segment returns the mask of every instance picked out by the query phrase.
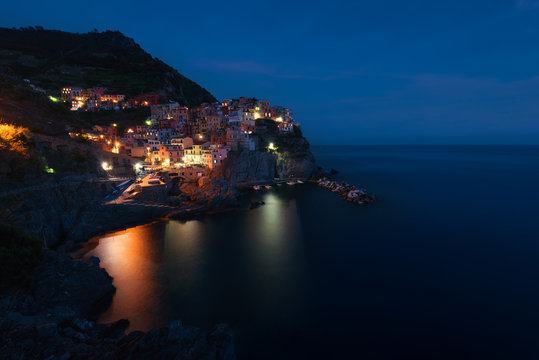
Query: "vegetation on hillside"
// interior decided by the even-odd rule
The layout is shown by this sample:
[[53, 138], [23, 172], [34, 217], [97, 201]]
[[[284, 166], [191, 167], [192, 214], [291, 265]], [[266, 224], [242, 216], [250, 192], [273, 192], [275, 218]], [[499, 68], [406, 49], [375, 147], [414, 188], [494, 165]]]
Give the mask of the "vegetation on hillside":
[[5, 123], [14, 124], [27, 128], [33, 132], [41, 133], [49, 135], [56, 135], [65, 134], [65, 130], [66, 126], [79, 127], [87, 127], [90, 125], [83, 122], [67, 109], [67, 105], [62, 102], [53, 102], [44, 94], [34, 90], [19, 78], [16, 76], [5, 73], [0, 70], [0, 122]]
[[1, 177], [0, 185], [19, 182], [30, 174], [44, 172], [45, 166], [44, 161], [31, 150], [28, 138], [29, 130], [26, 128], [9, 124], [0, 124], [0, 173]]
[[0, 124], [0, 151], [12, 151], [18, 153], [24, 157], [28, 157], [28, 136], [29, 132], [28, 129], [18, 126], [6, 124]]
[[110, 126], [115, 123], [117, 126], [118, 135], [121, 136], [126, 129], [135, 127], [138, 125], [145, 125], [145, 122], [150, 115], [150, 109], [147, 107], [142, 107], [140, 108], [126, 109], [119, 112], [112, 110], [102, 110], [98, 112], [83, 112], [77, 113], [77, 117], [87, 123], [94, 125]]
[[34, 269], [42, 260], [42, 242], [37, 238], [28, 234], [22, 229], [8, 224], [0, 223], [0, 279], [2, 279], [2, 285], [7, 285], [28, 286], [31, 282], [31, 274]]
[[283, 133], [279, 132], [278, 125], [274, 120], [268, 119], [256, 119], [256, 132], [254, 136], [258, 137], [259, 145], [260, 148], [267, 148], [271, 142], [274, 147], [280, 149], [281, 152], [302, 152], [310, 152], [310, 148], [309, 144], [302, 134], [299, 125], [294, 125], [293, 132], [289, 132]]
[[165, 94], [168, 98], [189, 106], [196, 106], [203, 102], [212, 102], [216, 100], [209, 92], [174, 69], [146, 52], [132, 39], [117, 31], [94, 32], [83, 34], [34, 28], [14, 29], [0, 28], [0, 66], [24, 78], [28, 78], [35, 84], [51, 92], [58, 92], [61, 87], [68, 85], [84, 87], [101, 86], [107, 87], [110, 93], [126, 94], [128, 96], [135, 96], [141, 93], [158, 92]]
[[10, 124], [0, 124], [0, 188], [13, 188], [39, 182], [55, 176], [61, 176], [69, 174], [94, 173], [98, 171], [96, 167], [96, 161], [90, 155], [70, 152], [62, 152], [50, 149], [37, 149], [34, 145], [30, 138], [30, 131], [26, 128]]

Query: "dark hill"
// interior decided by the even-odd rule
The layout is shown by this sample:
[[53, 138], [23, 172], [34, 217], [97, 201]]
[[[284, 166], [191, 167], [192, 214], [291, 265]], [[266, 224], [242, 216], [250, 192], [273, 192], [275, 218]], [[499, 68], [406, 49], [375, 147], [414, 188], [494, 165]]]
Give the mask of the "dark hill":
[[104, 86], [108, 88], [110, 93], [118, 93], [133, 96], [147, 92], [161, 92], [171, 99], [188, 106], [195, 106], [203, 102], [217, 101], [209, 92], [168, 65], [144, 51], [134, 40], [117, 31], [94, 32], [82, 34], [36, 28], [14, 29], [0, 28], [0, 66], [6, 71], [30, 80], [35, 84], [53, 93], [58, 93], [62, 86], [70, 85], [83, 87]]
[[63, 102], [56, 103], [52, 102], [46, 95], [30, 88], [30, 86], [15, 76], [10, 76], [4, 73], [0, 69], [0, 123], [7, 123], [25, 127], [32, 131], [49, 135], [66, 135], [66, 126], [78, 128], [90, 128], [91, 124], [80, 119], [78, 114], [69, 111], [67, 106]]

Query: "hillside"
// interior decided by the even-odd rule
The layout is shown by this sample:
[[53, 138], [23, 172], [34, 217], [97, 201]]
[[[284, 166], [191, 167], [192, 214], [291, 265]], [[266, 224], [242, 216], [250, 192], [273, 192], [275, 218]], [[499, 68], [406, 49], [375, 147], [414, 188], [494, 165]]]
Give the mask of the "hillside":
[[94, 32], [82, 34], [36, 28], [16, 29], [0, 28], [0, 69], [24, 78], [30, 79], [32, 83], [52, 93], [58, 93], [62, 86], [70, 85], [83, 87], [106, 86], [111, 94], [118, 93], [133, 96], [148, 92], [161, 92], [170, 99], [188, 106], [196, 106], [203, 102], [212, 102], [217, 100], [209, 92], [168, 65], [144, 51], [134, 40], [117, 31]]
[[64, 103], [54, 103], [45, 95], [32, 89], [25, 83], [16, 77], [3, 74], [0, 68], [0, 122], [3, 122], [25, 127], [35, 132], [51, 135], [62, 135], [66, 134], [66, 126], [70, 126], [87, 128], [91, 125], [80, 120], [77, 114], [69, 111]]

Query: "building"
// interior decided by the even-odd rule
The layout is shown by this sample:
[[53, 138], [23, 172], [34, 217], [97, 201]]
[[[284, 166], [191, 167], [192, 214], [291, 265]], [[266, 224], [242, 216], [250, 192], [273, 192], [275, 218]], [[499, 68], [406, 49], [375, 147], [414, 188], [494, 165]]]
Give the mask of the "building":
[[170, 143], [173, 145], [179, 145], [182, 149], [191, 148], [193, 145], [193, 139], [189, 137], [185, 137], [183, 138], [175, 138], [171, 139]]
[[125, 100], [125, 95], [118, 95], [104, 94], [102, 95], [101, 96], [101, 102], [110, 102], [116, 104], [121, 102]]
[[131, 142], [127, 142], [123, 145], [125, 146], [125, 151], [128, 156], [142, 158], [147, 156], [147, 148], [146, 143], [144, 140], [140, 139], [135, 139]]
[[226, 131], [226, 145], [230, 147], [233, 150], [237, 150], [246, 149], [253, 152], [256, 148], [256, 144], [254, 140], [250, 137], [248, 132], [242, 130], [237, 128], [228, 128]]
[[169, 169], [169, 177], [180, 177], [187, 181], [197, 180], [198, 179], [207, 176], [209, 169], [201, 165], [191, 165], [187, 166], [175, 167]]
[[114, 126], [105, 126], [93, 125], [93, 130], [97, 132], [99, 135], [103, 135], [106, 138], [110, 140], [115, 139], [117, 136], [117, 128]]
[[159, 150], [158, 159], [162, 165], [167, 166], [178, 163], [182, 161], [184, 150], [178, 145], [165, 144], [167, 145], [160, 145]]
[[139, 95], [135, 98], [134, 105], [137, 106], [147, 106], [156, 105], [166, 101], [166, 97], [162, 94], [154, 93], [144, 93]]
[[222, 164], [222, 163], [226, 158], [230, 149], [229, 147], [212, 147], [209, 153], [209, 157], [204, 159], [206, 160], [205, 165], [211, 169], [213, 169]]
[[71, 110], [78, 110], [84, 108], [89, 111], [97, 111], [103, 109], [111, 110], [120, 108], [120, 104], [124, 102], [125, 98], [125, 95], [119, 95], [105, 94], [107, 89], [103, 87], [95, 87], [83, 89], [79, 87], [63, 87], [61, 90], [61, 98], [66, 102], [71, 101]]
[[190, 147], [184, 149], [184, 153], [183, 162], [190, 165], [198, 164], [199, 165], [203, 165], [209, 160], [204, 156], [207, 154], [210, 147], [210, 142], [196, 142]]

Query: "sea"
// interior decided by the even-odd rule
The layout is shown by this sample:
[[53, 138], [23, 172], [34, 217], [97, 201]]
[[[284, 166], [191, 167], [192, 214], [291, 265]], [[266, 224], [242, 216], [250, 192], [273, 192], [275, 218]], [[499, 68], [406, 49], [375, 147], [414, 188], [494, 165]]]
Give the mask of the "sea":
[[539, 146], [313, 146], [313, 154], [321, 166], [338, 170], [337, 178], [367, 190], [378, 199], [368, 206], [348, 203], [329, 191], [312, 184], [274, 186], [270, 191], [248, 193], [250, 201], [263, 200], [265, 205], [255, 209], [246, 206], [237, 210], [180, 221], [160, 221], [101, 236], [92, 241], [94, 247], [84, 257], [97, 256], [113, 278], [117, 290], [110, 307], [99, 318], [103, 323], [128, 318], [131, 324], [129, 330], [149, 330], [179, 319], [185, 324], [210, 329], [217, 323], [228, 323], [234, 335], [237, 357], [243, 359], [539, 359]]

